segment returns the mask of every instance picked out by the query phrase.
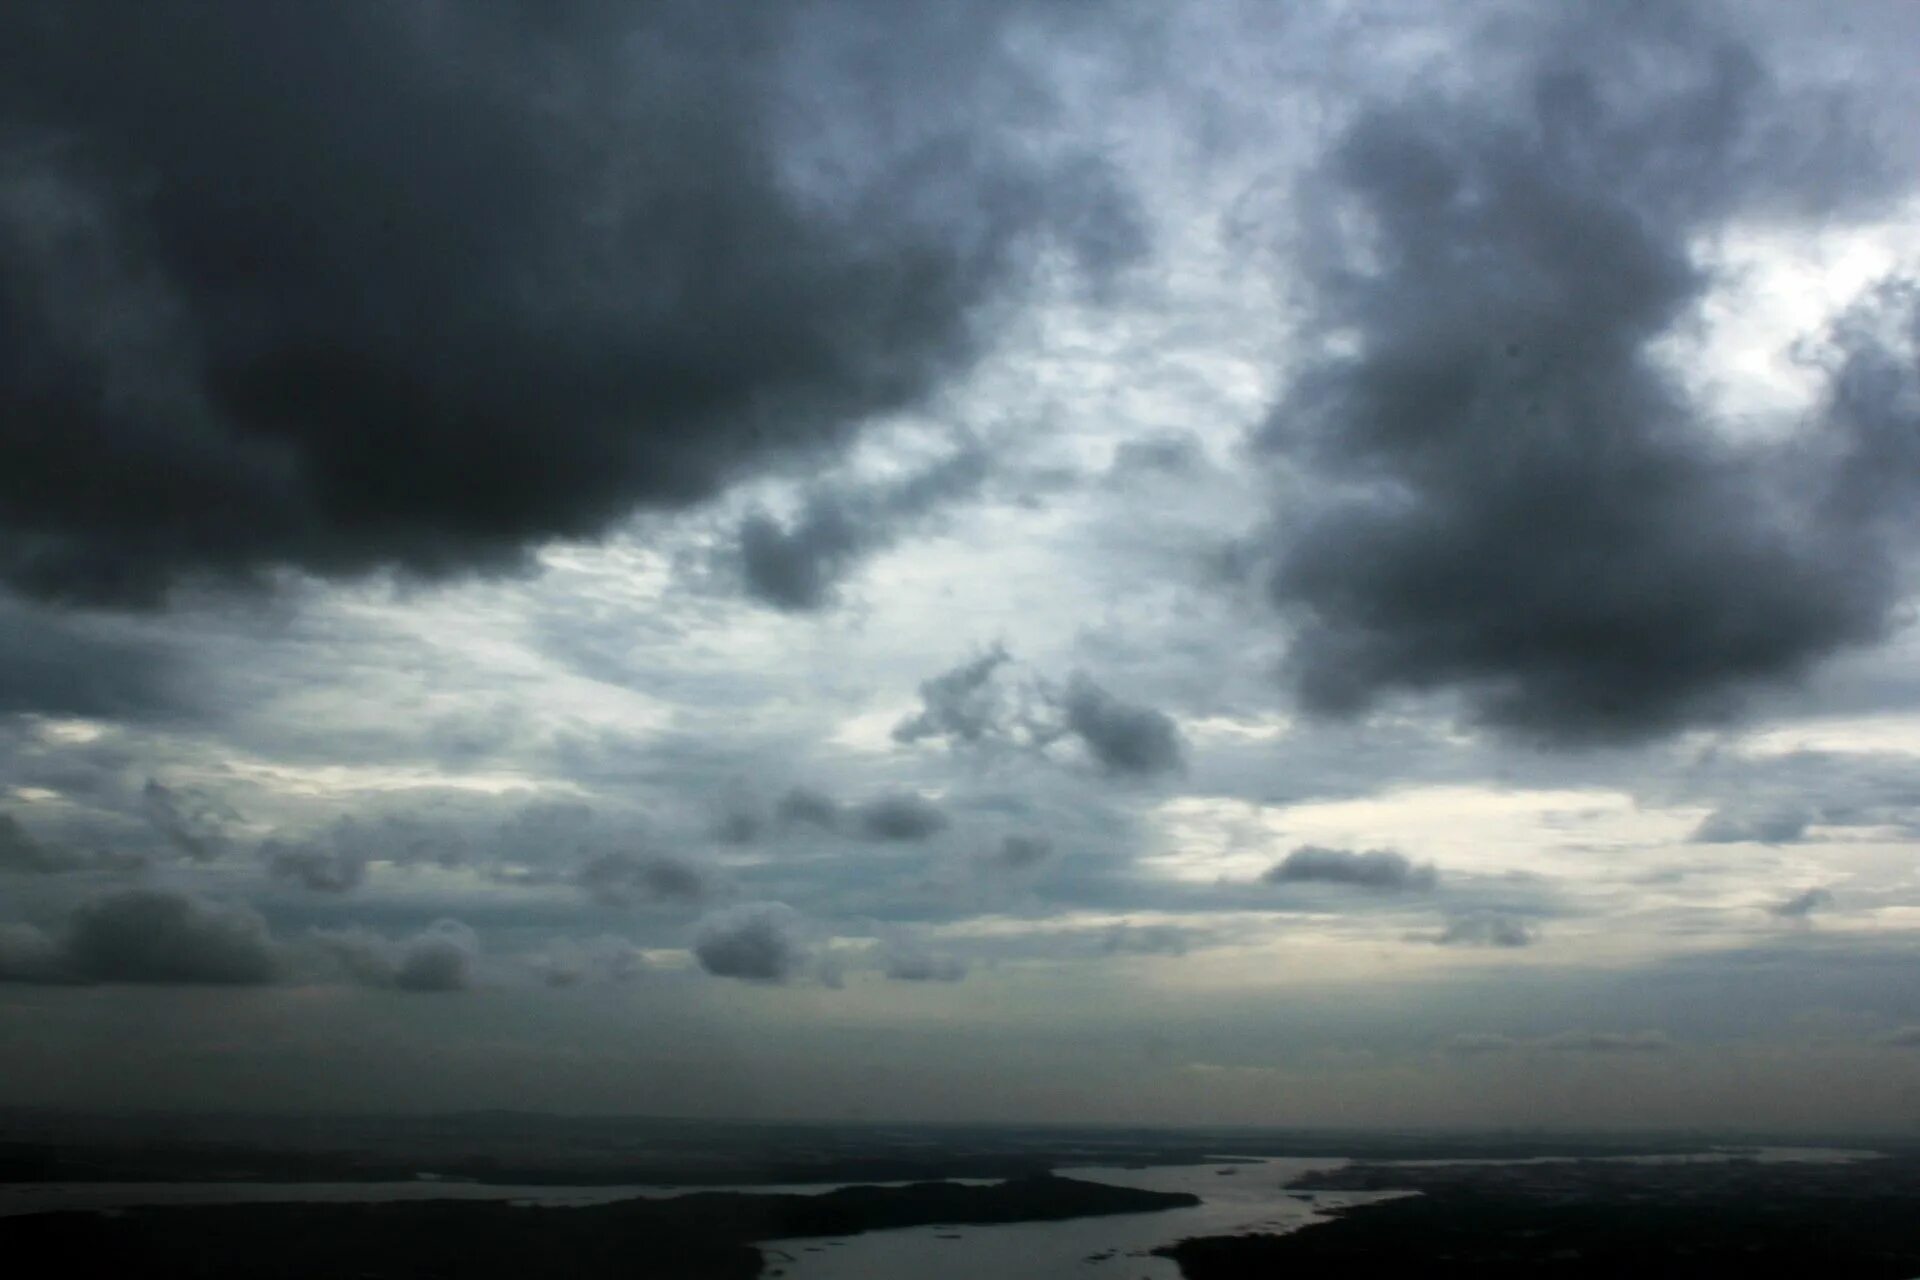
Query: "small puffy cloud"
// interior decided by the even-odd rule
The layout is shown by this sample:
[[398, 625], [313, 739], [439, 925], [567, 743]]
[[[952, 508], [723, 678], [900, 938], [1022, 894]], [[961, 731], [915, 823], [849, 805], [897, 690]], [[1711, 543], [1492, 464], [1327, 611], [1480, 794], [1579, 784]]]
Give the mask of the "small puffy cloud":
[[1672, 1042], [1665, 1033], [1655, 1030], [1631, 1031], [1569, 1031], [1550, 1036], [1537, 1042], [1541, 1048], [1557, 1052], [1608, 1054], [1633, 1054], [1663, 1052], [1672, 1047]]
[[806, 941], [800, 917], [791, 907], [779, 902], [743, 903], [710, 913], [697, 924], [692, 951], [700, 966], [711, 975], [778, 984], [798, 975], [810, 959], [811, 950]]
[[900, 721], [891, 732], [894, 739], [905, 744], [936, 736], [964, 744], [974, 744], [1005, 734], [1009, 712], [1005, 697], [992, 678], [998, 670], [1012, 659], [1004, 646], [996, 645], [982, 656], [921, 682], [918, 689], [922, 705], [919, 712]]
[[844, 484], [815, 486], [792, 519], [783, 521], [760, 509], [743, 518], [725, 555], [749, 595], [779, 610], [797, 612], [820, 610], [835, 602], [839, 583], [865, 559], [895, 543], [940, 507], [977, 491], [987, 474], [987, 454], [978, 448], [968, 448], [900, 479], [863, 486]]
[[238, 904], [220, 904], [186, 894], [135, 888], [105, 895], [82, 904], [72, 912], [61, 951], [63, 965], [77, 977], [106, 982], [256, 985], [273, 981], [283, 970], [282, 958], [261, 917], [251, 909]]
[[1110, 776], [1149, 777], [1180, 771], [1185, 766], [1185, 743], [1173, 719], [1161, 711], [1117, 697], [1083, 672], [1074, 672], [1063, 689], [1034, 675], [1018, 681], [1000, 680], [1000, 673], [1014, 661], [1003, 646], [995, 645], [989, 652], [920, 683], [921, 710], [899, 721], [892, 733], [902, 744], [937, 738], [956, 748], [1024, 749], [1042, 753], [1061, 740], [1079, 741], [1093, 763]]
[[958, 982], [966, 976], [967, 968], [965, 962], [954, 956], [930, 953], [914, 949], [902, 949], [889, 952], [884, 963], [885, 976], [890, 980], [913, 982]]
[[1308, 845], [1298, 847], [1264, 873], [1260, 879], [1271, 884], [1322, 883], [1342, 885], [1383, 892], [1430, 890], [1437, 884], [1438, 874], [1432, 863], [1416, 864], [1396, 850], [1379, 849], [1362, 852]]
[[625, 906], [641, 901], [695, 902], [705, 897], [708, 891], [707, 876], [700, 867], [688, 861], [661, 854], [607, 853], [592, 858], [576, 875], [576, 882], [598, 901], [608, 905]]
[[1795, 808], [1774, 808], [1755, 811], [1736, 808], [1721, 808], [1708, 815], [1688, 837], [1693, 843], [1758, 843], [1772, 845], [1797, 843], [1805, 839], [1811, 816], [1806, 811]]
[[950, 825], [946, 814], [928, 799], [914, 792], [894, 792], [879, 796], [860, 806], [855, 815], [859, 832], [867, 839], [881, 841], [921, 841], [938, 833]]
[[1537, 931], [1523, 919], [1506, 913], [1483, 911], [1455, 917], [1432, 939], [1435, 944], [1445, 946], [1513, 948], [1527, 947], [1537, 941]]
[[1808, 919], [1816, 912], [1832, 906], [1834, 902], [1834, 894], [1822, 887], [1812, 887], [1768, 908], [1771, 914], [1785, 919], [1800, 920]]
[[351, 980], [366, 986], [416, 992], [440, 992], [464, 990], [472, 985], [480, 951], [477, 935], [471, 928], [456, 920], [442, 919], [408, 938], [394, 940], [362, 928], [315, 931], [314, 938]]
[[1184, 767], [1184, 742], [1174, 721], [1162, 711], [1118, 699], [1082, 673], [1074, 674], [1061, 701], [1067, 731], [1081, 739], [1094, 761], [1108, 774], [1147, 777], [1177, 771]]

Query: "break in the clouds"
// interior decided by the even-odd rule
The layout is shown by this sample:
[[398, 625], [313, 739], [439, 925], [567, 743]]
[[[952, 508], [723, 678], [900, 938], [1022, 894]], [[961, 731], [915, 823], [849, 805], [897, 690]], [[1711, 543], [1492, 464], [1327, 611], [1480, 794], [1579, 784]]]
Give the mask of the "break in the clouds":
[[[995, 5], [963, 15], [940, 6], [833, 0], [723, 16], [697, 3], [272, 8], [234, 0], [181, 13], [33, 3], [9, 6], [1, 24], [0, 311], [11, 337], [0, 360], [0, 580], [42, 598], [147, 603], [184, 579], [251, 579], [279, 565], [332, 576], [391, 566], [424, 575], [515, 564], [534, 541], [597, 534], [636, 507], [684, 507], [740, 475], [843, 443], [869, 415], [913, 405], [974, 357], [981, 314], [1050, 242], [1098, 270], [1139, 251], [1139, 231], [1112, 174], [1033, 131], [1048, 90], [1011, 51], [1021, 26], [1065, 30], [1072, 18]], [[812, 589], [772, 569], [760, 584], [796, 600]]]
[[1307, 845], [1296, 848], [1262, 874], [1262, 880], [1270, 884], [1324, 883], [1387, 892], [1431, 890], [1439, 880], [1437, 870], [1431, 863], [1419, 864], [1398, 851], [1385, 849], [1358, 851]]
[[1458, 93], [1421, 83], [1359, 111], [1310, 181], [1297, 265], [1310, 282], [1309, 356], [1272, 412], [1261, 442], [1308, 467], [1323, 498], [1296, 491], [1276, 523], [1272, 597], [1298, 625], [1286, 664], [1301, 702], [1321, 712], [1356, 714], [1394, 692], [1456, 690], [1478, 718], [1526, 735], [1563, 742], [1638, 738], [1726, 715], [1754, 685], [1796, 677], [1830, 654], [1884, 637], [1899, 601], [1916, 467], [1915, 318], [1904, 292], [1870, 305], [1893, 311], [1885, 326], [1842, 326], [1834, 385], [1814, 424], [1785, 442], [1742, 435], [1691, 391], [1663, 344], [1684, 332], [1717, 280], [1700, 246], [1740, 228], [1804, 228], [1884, 210], [1889, 180], [1843, 99], [1785, 88], [1735, 33], [1695, 6], [1567, 5], [1530, 36], [1515, 70], [1475, 77]]

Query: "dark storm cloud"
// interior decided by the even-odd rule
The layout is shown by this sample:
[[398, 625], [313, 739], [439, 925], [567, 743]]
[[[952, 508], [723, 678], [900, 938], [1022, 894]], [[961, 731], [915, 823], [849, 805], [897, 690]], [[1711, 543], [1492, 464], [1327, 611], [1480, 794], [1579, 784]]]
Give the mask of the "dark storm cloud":
[[1833, 906], [1835, 896], [1827, 889], [1820, 887], [1812, 887], [1768, 909], [1773, 915], [1787, 919], [1808, 919], [1816, 912]]
[[839, 582], [863, 559], [886, 548], [939, 507], [978, 490], [987, 473], [987, 458], [983, 450], [972, 447], [901, 480], [868, 486], [822, 485], [809, 492], [794, 518], [784, 521], [757, 510], [742, 520], [724, 557], [733, 567], [749, 595], [786, 612], [817, 610], [833, 603]]
[[903, 842], [921, 841], [941, 832], [949, 825], [949, 818], [937, 805], [919, 794], [910, 792], [894, 792], [879, 796], [859, 806], [853, 814], [860, 834], [869, 840]]
[[1041, 751], [1063, 739], [1079, 742], [1102, 772], [1112, 776], [1144, 778], [1178, 772], [1185, 767], [1185, 742], [1175, 721], [1161, 710], [1120, 699], [1083, 672], [1074, 672], [1063, 689], [1044, 680], [1030, 679], [1011, 687], [996, 677], [1013, 658], [998, 644], [983, 655], [920, 683], [921, 710], [897, 723], [892, 737], [903, 744], [938, 738], [957, 748], [1016, 747]]
[[1308, 845], [1296, 848], [1283, 859], [1263, 873], [1261, 879], [1269, 884], [1323, 883], [1350, 886], [1377, 891], [1431, 890], [1437, 882], [1437, 869], [1431, 864], [1415, 864], [1403, 854], [1393, 850], [1379, 849], [1362, 852]]
[[1691, 246], [1736, 219], [1791, 223], [1872, 208], [1889, 182], [1836, 100], [1783, 91], [1750, 52], [1685, 6], [1555, 5], [1508, 101], [1498, 60], [1485, 62], [1472, 100], [1422, 90], [1358, 113], [1307, 195], [1299, 265], [1311, 282], [1312, 338], [1324, 341], [1273, 411], [1262, 441], [1314, 471], [1316, 499], [1289, 503], [1270, 581], [1273, 598], [1298, 625], [1288, 665], [1300, 701], [1321, 713], [1354, 714], [1394, 691], [1456, 690], [1483, 721], [1556, 742], [1638, 738], [1730, 712], [1750, 685], [1796, 675], [1832, 651], [1880, 637], [1898, 593], [1892, 525], [1904, 521], [1915, 474], [1914, 330], [1904, 301], [1873, 303], [1899, 317], [1897, 338], [1863, 324], [1834, 334], [1835, 400], [1815, 430], [1791, 443], [1737, 443], [1705, 420], [1655, 346], [1688, 318], [1713, 282]]
[[721, 12], [698, 2], [308, 5], [93, 6], [29, 0], [0, 10], [0, 450], [0, 580], [44, 598], [149, 604], [182, 579], [256, 580], [278, 565], [334, 576], [390, 567], [427, 575], [519, 564], [530, 542], [598, 533], [634, 508], [685, 506], [749, 470], [841, 443], [863, 417], [911, 404], [969, 361], [982, 341], [981, 309], [1028, 276], [1022, 267], [1048, 242], [1096, 272], [1140, 251], [1140, 229], [1103, 164], [1048, 142], [1049, 101], [1034, 63], [1080, 20], [1064, 7], [831, 0]]
[[1513, 915], [1491, 911], [1471, 913], [1454, 918], [1431, 940], [1439, 946], [1519, 948], [1531, 945], [1538, 940], [1536, 931], [1527, 921]]
[[243, 905], [216, 903], [190, 895], [159, 890], [129, 889], [93, 898], [73, 909], [62, 932], [51, 935], [13, 925], [2, 949], [15, 954], [0, 956], [0, 976], [23, 981], [79, 981], [123, 983], [244, 985], [269, 983], [283, 974], [284, 959], [259, 915]]
[[711, 913], [698, 923], [692, 951], [699, 965], [711, 975], [778, 984], [798, 975], [809, 961], [810, 953], [798, 914], [781, 902], [745, 903]]

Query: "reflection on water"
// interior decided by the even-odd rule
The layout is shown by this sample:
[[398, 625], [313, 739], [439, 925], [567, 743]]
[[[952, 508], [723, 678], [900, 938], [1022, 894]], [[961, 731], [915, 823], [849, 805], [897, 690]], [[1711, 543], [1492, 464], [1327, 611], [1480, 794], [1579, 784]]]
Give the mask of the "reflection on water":
[[1148, 1251], [1189, 1236], [1290, 1231], [1316, 1219], [1316, 1209], [1383, 1199], [1392, 1193], [1341, 1192], [1310, 1195], [1283, 1190], [1285, 1183], [1310, 1171], [1338, 1168], [1348, 1161], [1329, 1157], [1276, 1159], [1194, 1166], [1133, 1169], [1094, 1167], [1059, 1169], [1062, 1176], [1150, 1190], [1191, 1192], [1204, 1200], [1194, 1208], [1053, 1222], [982, 1226], [941, 1226], [872, 1232], [853, 1237], [775, 1241], [760, 1246], [769, 1263], [764, 1274], [788, 1280], [852, 1280], [878, 1276], [914, 1276], [916, 1280], [1048, 1280], [1080, 1274], [1092, 1280], [1177, 1280], [1179, 1270], [1172, 1260], [1147, 1256]]

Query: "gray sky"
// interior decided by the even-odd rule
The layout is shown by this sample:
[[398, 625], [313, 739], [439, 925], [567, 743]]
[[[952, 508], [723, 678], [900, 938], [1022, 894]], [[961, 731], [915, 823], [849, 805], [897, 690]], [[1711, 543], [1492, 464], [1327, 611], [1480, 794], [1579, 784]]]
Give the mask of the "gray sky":
[[1202, 1122], [1909, 1128], [1920, 1120], [1920, 642], [1911, 631], [1920, 472], [1920, 252], [1913, 6], [1850, 0], [1822, 19], [1766, 4], [805, 2], [744, 15], [698, 3], [438, 5], [8, 6], [0, 32], [0, 1038], [7, 1104], [353, 1109], [489, 1106], [725, 1115]]

